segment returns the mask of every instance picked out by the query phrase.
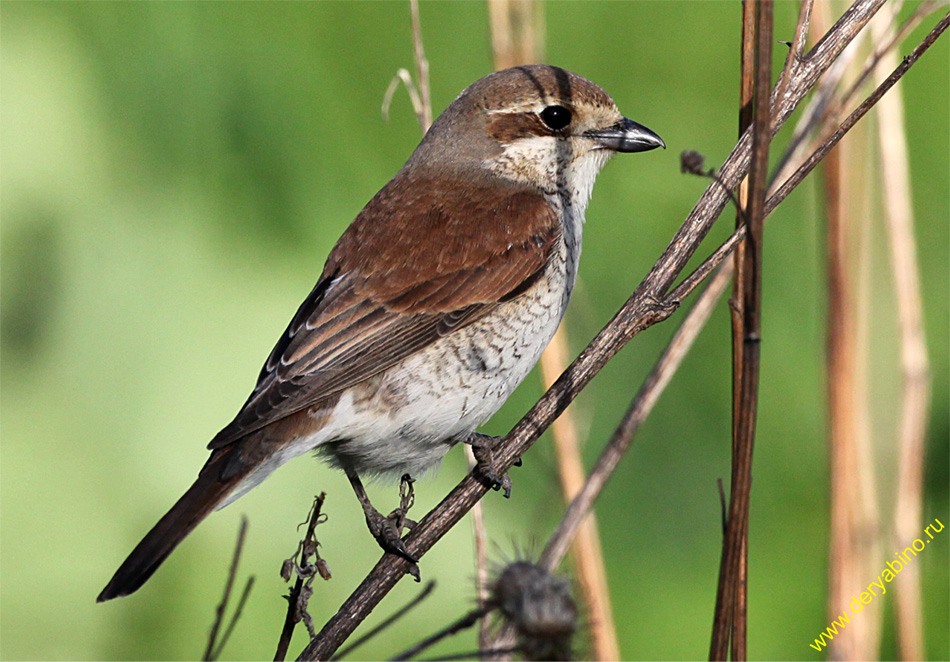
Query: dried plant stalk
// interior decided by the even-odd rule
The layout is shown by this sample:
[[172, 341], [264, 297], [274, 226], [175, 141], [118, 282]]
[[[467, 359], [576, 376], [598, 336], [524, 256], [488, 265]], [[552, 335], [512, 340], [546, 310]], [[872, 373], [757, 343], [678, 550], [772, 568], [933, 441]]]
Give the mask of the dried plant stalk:
[[[892, 537], [896, 548], [902, 548], [919, 534], [922, 514], [925, 435], [930, 393], [930, 382], [914, 227], [904, 114], [901, 92], [898, 87], [878, 104], [878, 140], [880, 152], [880, 174], [885, 220], [895, 286], [901, 349], [900, 360], [902, 398], [898, 438], [897, 488]], [[899, 653], [903, 660], [918, 660], [924, 657], [922, 609], [921, 605], [919, 565], [910, 563], [906, 568], [909, 572], [897, 587], [896, 617]], [[888, 7], [870, 26], [876, 42], [886, 40], [887, 22], [896, 19], [896, 7]], [[883, 72], [897, 65], [897, 55], [891, 50], [881, 55], [877, 69]]]
[[[743, 370], [743, 330], [745, 287], [747, 280], [744, 250], [736, 250], [733, 256], [734, 271], [733, 294], [731, 298], [732, 372], [733, 407], [732, 416], [732, 463], [738, 460], [739, 421], [742, 404], [740, 396]], [[752, 125], [755, 81], [755, 3], [751, 0], [743, 0], [742, 15], [739, 137]], [[748, 552], [747, 540], [745, 536], [741, 542], [734, 611], [735, 615], [732, 636], [732, 660], [746, 659], [746, 629]], [[745, 222], [742, 209], [749, 209], [749, 179], [745, 178], [740, 186], [738, 195], [741, 207], [736, 210], [735, 228], [739, 228]]]
[[[418, 0], [410, 0], [411, 20], [419, 102], [418, 119], [424, 136], [433, 121], [429, 76], [429, 64], [424, 52], [419, 11]], [[487, 544], [487, 531], [482, 504], [478, 502], [472, 509], [473, 545], [474, 550], [476, 595], [480, 605], [487, 599], [489, 578]], [[480, 646], [488, 638], [490, 623], [488, 615], [481, 618], [479, 633]], [[473, 469], [476, 462], [471, 446], [466, 445], [465, 449], [469, 470]], [[412, 94], [413, 88], [407, 84], [408, 88]]]
[[[863, 384], [862, 349], [867, 344], [860, 340], [858, 290], [853, 262], [857, 228], [853, 226], [848, 193], [849, 181], [842, 171], [842, 160], [852, 161], [846, 144], [831, 152], [825, 161], [823, 179], [827, 225], [828, 315], [826, 368], [831, 500], [829, 582], [829, 616], [837, 617], [850, 601], [853, 591], [866, 583], [868, 558], [873, 552], [876, 529], [870, 519], [874, 512], [865, 498], [868, 491], [871, 466], [869, 462], [865, 391]], [[832, 642], [836, 657], [851, 660], [875, 659], [868, 652], [877, 649], [877, 627], [867, 608], [868, 618], [857, 619]]]
[[429, 65], [424, 52], [419, 11], [418, 0], [410, 0], [410, 9], [414, 51], [414, 57], [417, 74], [416, 79], [422, 112], [420, 119], [423, 133], [427, 132], [433, 121], [429, 80]]
[[742, 252], [743, 276], [740, 289], [742, 301], [741, 359], [738, 363], [734, 409], [735, 414], [730, 501], [723, 544], [712, 636], [709, 655], [711, 660], [725, 660], [731, 646], [733, 659], [744, 660], [746, 653], [746, 622], [744, 576], [744, 554], [747, 547], [748, 525], [752, 479], [752, 463], [757, 415], [761, 333], [761, 283], [763, 248], [763, 226], [766, 215], [768, 156], [772, 133], [772, 111], [770, 102], [773, 5], [770, 0], [760, 0], [754, 4], [755, 55], [752, 123], [749, 129], [752, 135], [751, 161], [748, 179], [748, 205], [745, 211], [748, 235], [736, 252]]
[[[490, 595], [487, 543], [487, 527], [485, 523], [484, 510], [480, 501], [471, 510], [472, 520], [475, 572], [475, 582], [476, 594], [479, 607], [484, 607]], [[491, 622], [490, 614], [486, 611], [479, 619], [478, 642], [479, 649], [485, 649], [489, 646]], [[471, 445], [465, 445], [465, 452], [470, 472], [474, 469], [477, 463]]]
[[[580, 587], [589, 621], [589, 636], [593, 658], [602, 661], [619, 659], [619, 647], [611, 606], [605, 568], [595, 514], [590, 513], [576, 536], [573, 550], [575, 574]], [[543, 16], [541, 4], [530, 0], [488, 0], [495, 70], [539, 61], [543, 47]], [[585, 479], [573, 409], [568, 407], [551, 427], [563, 495], [567, 504], [575, 497]], [[548, 389], [570, 363], [566, 328], [562, 323], [539, 360], [544, 387]], [[479, 642], [482, 649], [488, 648], [487, 617], [483, 621]]]
[[[863, 301], [867, 283], [859, 275], [867, 269], [855, 269], [854, 256], [867, 247], [867, 210], [862, 208], [861, 181], [866, 171], [857, 164], [868, 163], [868, 155], [859, 134], [852, 134], [825, 158], [821, 182], [824, 188], [827, 229], [828, 326], [826, 334], [826, 380], [828, 392], [828, 427], [831, 500], [828, 609], [830, 618], [837, 617], [850, 601], [852, 593], [877, 571], [873, 569], [879, 556], [873, 471], [867, 403], [867, 337]], [[830, 643], [836, 657], [851, 660], [877, 659], [881, 613], [878, 605], [873, 605]], [[813, 36], [817, 41], [831, 22], [832, 6], [830, 0], [817, 0], [813, 23]], [[853, 55], [836, 71], [837, 84], [829, 90], [838, 90], [848, 65], [857, 59]], [[830, 98], [828, 115], [835, 119], [841, 108], [840, 102]], [[855, 54], [859, 46], [857, 41], [851, 48]]]
[[[617, 428], [596, 462], [578, 494], [571, 502], [565, 515], [546, 544], [538, 563], [551, 573], [561, 563], [582, 522], [631, 443], [634, 435], [648, 415], [682, 361], [732, 276], [731, 262], [727, 262], [720, 268], [671, 340], [647, 377]], [[745, 236], [744, 228], [740, 228], [715, 254], [726, 258]]]
[[[388, 117], [388, 108], [399, 81], [403, 82], [410, 97], [423, 137], [432, 123], [432, 115], [429, 73], [429, 64], [425, 55], [421, 29], [418, 0], [410, 0], [410, 11], [414, 58], [416, 67], [416, 79], [413, 80], [407, 69], [399, 69], [384, 96], [383, 109], [384, 117]], [[472, 509], [473, 542], [475, 566], [475, 586], [477, 599], [482, 605], [488, 596], [488, 577], [487, 531], [482, 504], [477, 502]], [[490, 623], [489, 617], [485, 615], [481, 620], [479, 635], [480, 645], [488, 640]], [[465, 451], [469, 469], [473, 469], [476, 462], [471, 446], [465, 445]]]
[[[572, 547], [575, 573], [586, 608], [593, 659], [603, 661], [620, 660], [620, 654], [596, 516], [591, 511], [581, 523]], [[568, 504], [578, 495], [585, 481], [585, 477], [579, 445], [579, 436], [572, 408], [570, 407], [550, 426], [558, 463], [563, 495]], [[566, 332], [562, 325], [541, 358], [541, 368], [545, 388], [549, 388], [570, 363]]]
[[544, 33], [543, 4], [534, 0], [487, 0], [491, 33], [494, 64], [496, 70], [524, 64], [540, 63], [544, 58]]

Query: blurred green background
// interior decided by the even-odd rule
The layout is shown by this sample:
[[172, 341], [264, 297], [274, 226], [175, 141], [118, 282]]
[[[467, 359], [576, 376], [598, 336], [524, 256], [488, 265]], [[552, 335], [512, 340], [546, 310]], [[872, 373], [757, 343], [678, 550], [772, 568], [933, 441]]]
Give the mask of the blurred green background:
[[[294, 551], [311, 497], [325, 489], [329, 521], [317, 531], [334, 579], [316, 584], [311, 610], [319, 628], [380, 556], [344, 477], [306, 458], [292, 462], [255, 491], [200, 526], [138, 595], [98, 606], [94, 597], [134, 544], [190, 483], [206, 456], [205, 444], [241, 405], [274, 341], [314, 282], [334, 241], [363, 205], [399, 168], [420, 138], [406, 95], [397, 92], [388, 124], [379, 116], [383, 92], [398, 67], [412, 67], [408, 5], [400, 2], [230, 3], [3, 3], [0, 9], [0, 211], [2, 218], [2, 388], [0, 657], [7, 659], [188, 659], [202, 655], [242, 512], [251, 519], [241, 574], [255, 573], [258, 582], [224, 657], [255, 660], [272, 657], [286, 609], [279, 565]], [[718, 165], [736, 141], [739, 2], [558, 2], [545, 5], [547, 59], [602, 84], [625, 114], [661, 133], [670, 150], [616, 158], [600, 177], [590, 206], [580, 284], [567, 321], [574, 353], [610, 318], [666, 244], [706, 183], [678, 172], [678, 152], [696, 148]], [[774, 213], [767, 230], [763, 370], [750, 539], [750, 656], [769, 659], [816, 659], [808, 645], [825, 625], [828, 509], [823, 370], [823, 219], [811, 182]], [[598, 508], [622, 652], [626, 659], [695, 659], [707, 655], [720, 547], [718, 478], [729, 478], [730, 372], [727, 314], [721, 306], [605, 491]], [[924, 517], [948, 522], [948, 144], [948, 48], [945, 36], [905, 78], [910, 154], [933, 383]], [[423, 3], [421, 13], [436, 113], [493, 65], [484, 3]], [[872, 409], [882, 519], [891, 517], [897, 392], [894, 302], [882, 227], [873, 226]], [[546, 437], [525, 458], [509, 502], [492, 493], [485, 499], [494, 561], [539, 548], [562, 513], [552, 452]], [[470, 525], [460, 525], [422, 561], [423, 576], [439, 580], [436, 596], [353, 657], [383, 659], [461, 614], [473, 604]], [[580, 396], [577, 412], [592, 462], [682, 314], [637, 338]], [[928, 657], [948, 658], [948, 532], [920, 554]], [[465, 473], [463, 453], [454, 449], [438, 475], [417, 485], [417, 516], [435, 504]], [[532, 376], [484, 430], [504, 434], [542, 392]], [[418, 590], [405, 580], [367, 622], [376, 623]], [[791, 39], [797, 3], [777, 5], [776, 39]], [[395, 505], [395, 486], [377, 485], [370, 492], [383, 511]], [[474, 649], [474, 637], [466, 633], [431, 654]], [[709, 242], [724, 238], [733, 219], [726, 217]], [[895, 657], [894, 637], [886, 633], [883, 656]], [[306, 643], [300, 626], [290, 655]]]

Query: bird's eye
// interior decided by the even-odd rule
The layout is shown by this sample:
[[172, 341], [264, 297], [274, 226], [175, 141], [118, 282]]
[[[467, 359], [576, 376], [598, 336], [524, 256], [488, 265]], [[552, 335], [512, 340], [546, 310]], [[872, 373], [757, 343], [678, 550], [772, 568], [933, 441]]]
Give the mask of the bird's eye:
[[562, 106], [554, 105], [546, 108], [540, 113], [540, 117], [545, 124], [553, 131], [558, 131], [563, 129], [569, 125], [572, 119], [572, 115], [570, 110]]

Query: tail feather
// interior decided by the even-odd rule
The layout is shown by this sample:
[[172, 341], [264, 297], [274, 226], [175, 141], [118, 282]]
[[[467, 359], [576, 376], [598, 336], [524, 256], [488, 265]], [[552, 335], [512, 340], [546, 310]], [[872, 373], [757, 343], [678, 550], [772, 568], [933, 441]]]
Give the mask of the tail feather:
[[143, 585], [177, 546], [217, 505], [221, 503], [240, 482], [246, 472], [227, 471], [228, 477], [222, 481], [223, 468], [235, 464], [220, 456], [223, 452], [213, 454], [195, 482], [167, 513], [149, 532], [122, 564], [97, 598], [98, 603], [133, 593]]

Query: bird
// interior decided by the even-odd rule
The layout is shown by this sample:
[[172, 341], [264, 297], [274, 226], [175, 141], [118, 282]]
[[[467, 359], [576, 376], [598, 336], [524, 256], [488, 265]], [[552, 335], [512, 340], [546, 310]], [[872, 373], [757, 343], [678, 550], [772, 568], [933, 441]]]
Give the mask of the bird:
[[610, 96], [595, 83], [559, 67], [541, 64], [514, 67], [487, 75], [467, 87], [437, 118], [402, 168], [362, 209], [329, 253], [321, 275], [269, 355], [244, 406], [208, 444], [211, 453], [192, 485], [137, 545], [98, 596], [98, 603], [138, 591], [185, 537], [212, 512], [242, 496], [288, 460], [311, 451], [346, 474], [362, 506], [369, 530], [384, 550], [414, 561], [401, 539], [401, 526], [375, 509], [367, 497], [361, 477], [418, 475], [437, 464], [459, 442], [471, 443], [478, 459], [477, 472], [492, 488], [510, 490], [510, 479], [493, 469], [491, 450], [496, 440], [475, 431], [494, 414], [531, 371], [562, 319], [576, 281], [585, 213], [596, 176], [613, 154], [647, 151], [667, 145], [655, 132], [623, 116]]

